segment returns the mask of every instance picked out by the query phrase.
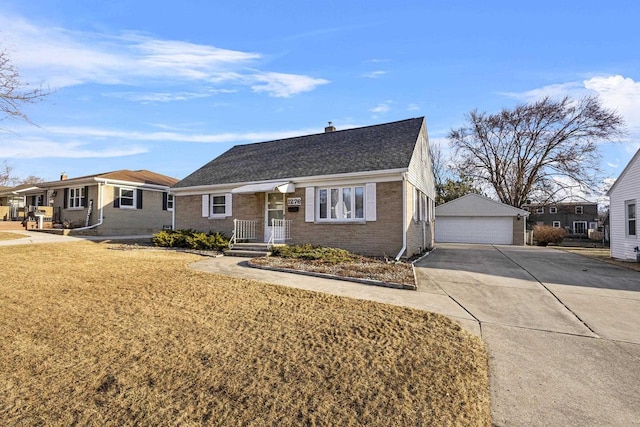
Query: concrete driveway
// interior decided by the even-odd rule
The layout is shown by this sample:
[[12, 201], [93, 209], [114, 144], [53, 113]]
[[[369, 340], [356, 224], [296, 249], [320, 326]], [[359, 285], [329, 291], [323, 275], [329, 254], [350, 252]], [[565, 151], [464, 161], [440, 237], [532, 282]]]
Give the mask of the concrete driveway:
[[471, 319], [464, 316], [451, 316], [479, 335], [487, 342], [490, 358], [492, 409], [495, 426], [597, 425], [618, 426], [640, 425], [640, 273], [613, 266], [577, 255], [547, 248], [480, 245], [440, 244], [436, 250], [417, 264], [418, 292], [432, 294], [436, 300], [446, 296], [456, 303]]

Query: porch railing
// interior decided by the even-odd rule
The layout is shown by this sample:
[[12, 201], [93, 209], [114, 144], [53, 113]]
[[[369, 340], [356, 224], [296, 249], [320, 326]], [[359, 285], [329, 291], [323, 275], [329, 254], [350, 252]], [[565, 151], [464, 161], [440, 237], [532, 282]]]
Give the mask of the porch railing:
[[292, 220], [276, 219], [272, 219], [271, 227], [271, 235], [268, 244], [269, 248], [270, 247], [277, 243], [283, 242], [291, 238], [291, 226]]
[[256, 240], [256, 225], [257, 221], [253, 220], [245, 220], [233, 219], [234, 227], [232, 236], [230, 240], [230, 248], [239, 241], [246, 240]]

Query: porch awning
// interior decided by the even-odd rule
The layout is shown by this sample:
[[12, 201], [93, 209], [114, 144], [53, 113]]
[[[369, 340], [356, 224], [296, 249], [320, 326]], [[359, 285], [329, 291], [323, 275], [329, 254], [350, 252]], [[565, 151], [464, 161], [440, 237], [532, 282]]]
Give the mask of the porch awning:
[[278, 182], [274, 183], [268, 183], [250, 184], [238, 187], [231, 190], [231, 193], [236, 194], [248, 194], [266, 192], [272, 192], [277, 191], [281, 193], [291, 193], [295, 191], [295, 184], [288, 182]]

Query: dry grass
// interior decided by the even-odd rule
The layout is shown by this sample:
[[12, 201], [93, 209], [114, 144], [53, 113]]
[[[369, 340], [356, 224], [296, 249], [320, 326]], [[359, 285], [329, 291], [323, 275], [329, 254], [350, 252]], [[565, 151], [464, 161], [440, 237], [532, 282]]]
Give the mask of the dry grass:
[[388, 263], [371, 259], [360, 258], [352, 262], [348, 262], [338, 264], [332, 263], [327, 263], [320, 260], [306, 260], [294, 258], [283, 258], [275, 256], [256, 258], [250, 261], [258, 265], [298, 270], [329, 274], [344, 277], [350, 277], [402, 284], [415, 285], [413, 270], [411, 264], [407, 263]]
[[4, 232], [0, 231], [0, 241], [5, 240], [11, 240], [18, 239], [26, 237], [25, 235], [17, 233], [8, 232]]
[[164, 251], [114, 251], [98, 243], [67, 243], [35, 247], [27, 246], [0, 248], [4, 277], [16, 278], [0, 282], [0, 425], [214, 425], [490, 425], [486, 351], [481, 341], [441, 315], [259, 283], [189, 270], [186, 265], [198, 256]]
[[558, 249], [596, 259], [615, 265], [637, 271], [640, 271], [640, 264], [633, 261], [625, 261], [617, 259], [611, 257], [609, 248], [573, 247], [556, 247]]

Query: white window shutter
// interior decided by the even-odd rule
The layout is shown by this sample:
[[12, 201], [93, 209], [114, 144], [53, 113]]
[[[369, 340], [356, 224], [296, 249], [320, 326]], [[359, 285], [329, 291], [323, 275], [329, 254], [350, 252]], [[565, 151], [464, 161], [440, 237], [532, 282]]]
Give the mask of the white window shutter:
[[232, 216], [232, 193], [226, 193], [225, 196], [225, 216]]
[[202, 194], [202, 217], [209, 217], [209, 196], [208, 194], [204, 194], [203, 196]]
[[368, 221], [376, 221], [376, 183], [366, 183], [365, 186], [366, 207], [365, 220]]
[[315, 218], [315, 187], [307, 187], [305, 190], [305, 222], [314, 222]]

